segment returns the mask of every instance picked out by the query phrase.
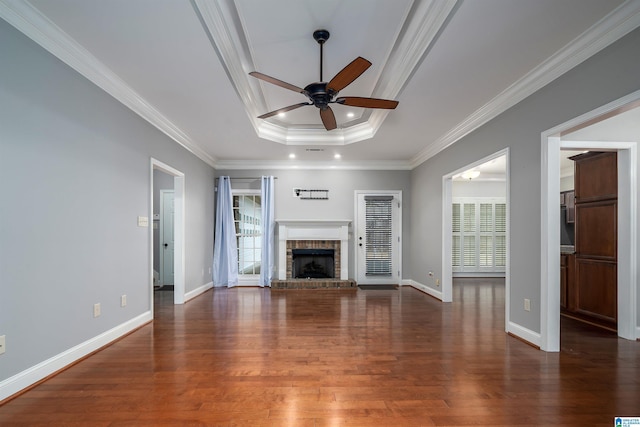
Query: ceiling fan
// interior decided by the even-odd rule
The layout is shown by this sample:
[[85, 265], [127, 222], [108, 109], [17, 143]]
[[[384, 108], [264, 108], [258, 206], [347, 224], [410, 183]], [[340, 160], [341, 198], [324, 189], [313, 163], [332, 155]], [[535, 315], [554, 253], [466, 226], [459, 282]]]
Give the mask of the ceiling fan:
[[395, 109], [399, 101], [364, 97], [336, 97], [339, 92], [354, 81], [373, 64], [360, 56], [345, 67], [334, 77], [328, 83], [323, 81], [323, 46], [330, 36], [329, 31], [322, 29], [314, 31], [313, 36], [320, 46], [320, 82], [308, 84], [304, 89], [269, 76], [255, 71], [249, 73], [249, 75], [267, 82], [305, 95], [311, 102], [304, 102], [292, 105], [269, 112], [259, 116], [261, 120], [308, 105], [315, 105], [320, 111], [320, 117], [325, 128], [329, 131], [337, 128], [336, 118], [329, 104], [334, 103], [357, 107], [384, 109]]

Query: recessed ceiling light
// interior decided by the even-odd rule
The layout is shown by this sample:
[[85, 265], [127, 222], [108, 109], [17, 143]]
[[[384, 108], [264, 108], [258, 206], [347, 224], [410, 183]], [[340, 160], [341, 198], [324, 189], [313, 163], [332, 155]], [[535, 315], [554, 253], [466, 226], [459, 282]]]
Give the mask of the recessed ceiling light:
[[334, 156], [335, 159], [340, 159], [341, 157], [342, 156], [338, 153], [337, 152]]
[[293, 159], [297, 156], [293, 153], [290, 153], [289, 156], [290, 159]]
[[283, 118], [287, 115], [283, 112], [280, 113], [278, 113], [278, 117]]
[[352, 112], [348, 112], [347, 115], [348, 118], [352, 118], [356, 115]]

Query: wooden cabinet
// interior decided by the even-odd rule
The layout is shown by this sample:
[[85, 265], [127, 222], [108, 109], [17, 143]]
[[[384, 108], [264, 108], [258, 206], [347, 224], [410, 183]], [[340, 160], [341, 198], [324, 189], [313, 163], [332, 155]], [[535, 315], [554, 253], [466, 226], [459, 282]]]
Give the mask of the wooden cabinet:
[[[617, 153], [590, 152], [570, 158], [575, 162], [575, 258], [573, 262], [565, 259], [565, 303], [562, 307], [563, 313], [568, 314], [580, 319], [612, 329], [617, 328]], [[572, 279], [569, 279], [569, 264], [573, 264]], [[565, 205], [568, 197], [565, 193]]]

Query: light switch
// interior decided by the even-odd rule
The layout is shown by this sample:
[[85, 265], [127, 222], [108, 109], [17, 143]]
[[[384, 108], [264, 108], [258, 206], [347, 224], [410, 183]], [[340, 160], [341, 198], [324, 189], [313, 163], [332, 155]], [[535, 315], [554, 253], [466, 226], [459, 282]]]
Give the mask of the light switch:
[[138, 226], [141, 227], [148, 227], [149, 222], [148, 217], [140, 216], [138, 216]]

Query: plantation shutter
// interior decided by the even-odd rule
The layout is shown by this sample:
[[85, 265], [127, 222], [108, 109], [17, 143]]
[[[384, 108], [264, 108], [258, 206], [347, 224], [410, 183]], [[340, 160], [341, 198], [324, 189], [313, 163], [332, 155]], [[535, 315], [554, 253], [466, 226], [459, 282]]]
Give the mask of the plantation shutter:
[[507, 250], [506, 249], [506, 205], [503, 201], [492, 198], [460, 198], [452, 202], [452, 256], [451, 261], [453, 271], [458, 273], [501, 272], [505, 271]]
[[453, 234], [452, 243], [452, 267], [457, 268], [461, 266], [461, 226], [461, 213], [460, 211], [461, 207], [460, 203], [452, 203], [452, 230]]
[[496, 238], [495, 247], [495, 267], [506, 267], [506, 203], [495, 203], [495, 240]]
[[365, 274], [368, 276], [392, 276], [392, 212], [393, 196], [365, 196], [365, 215], [366, 225], [365, 232], [366, 236], [365, 247], [365, 261], [366, 269]]
[[479, 259], [479, 267], [493, 267], [493, 233], [494, 229], [493, 216], [493, 203], [480, 203], [480, 216], [479, 220], [480, 224], [480, 236]]
[[477, 224], [476, 213], [476, 203], [463, 203], [463, 216], [464, 220], [463, 229], [463, 246], [462, 244], [463, 252], [463, 267], [473, 267], [477, 266], [476, 237]]

